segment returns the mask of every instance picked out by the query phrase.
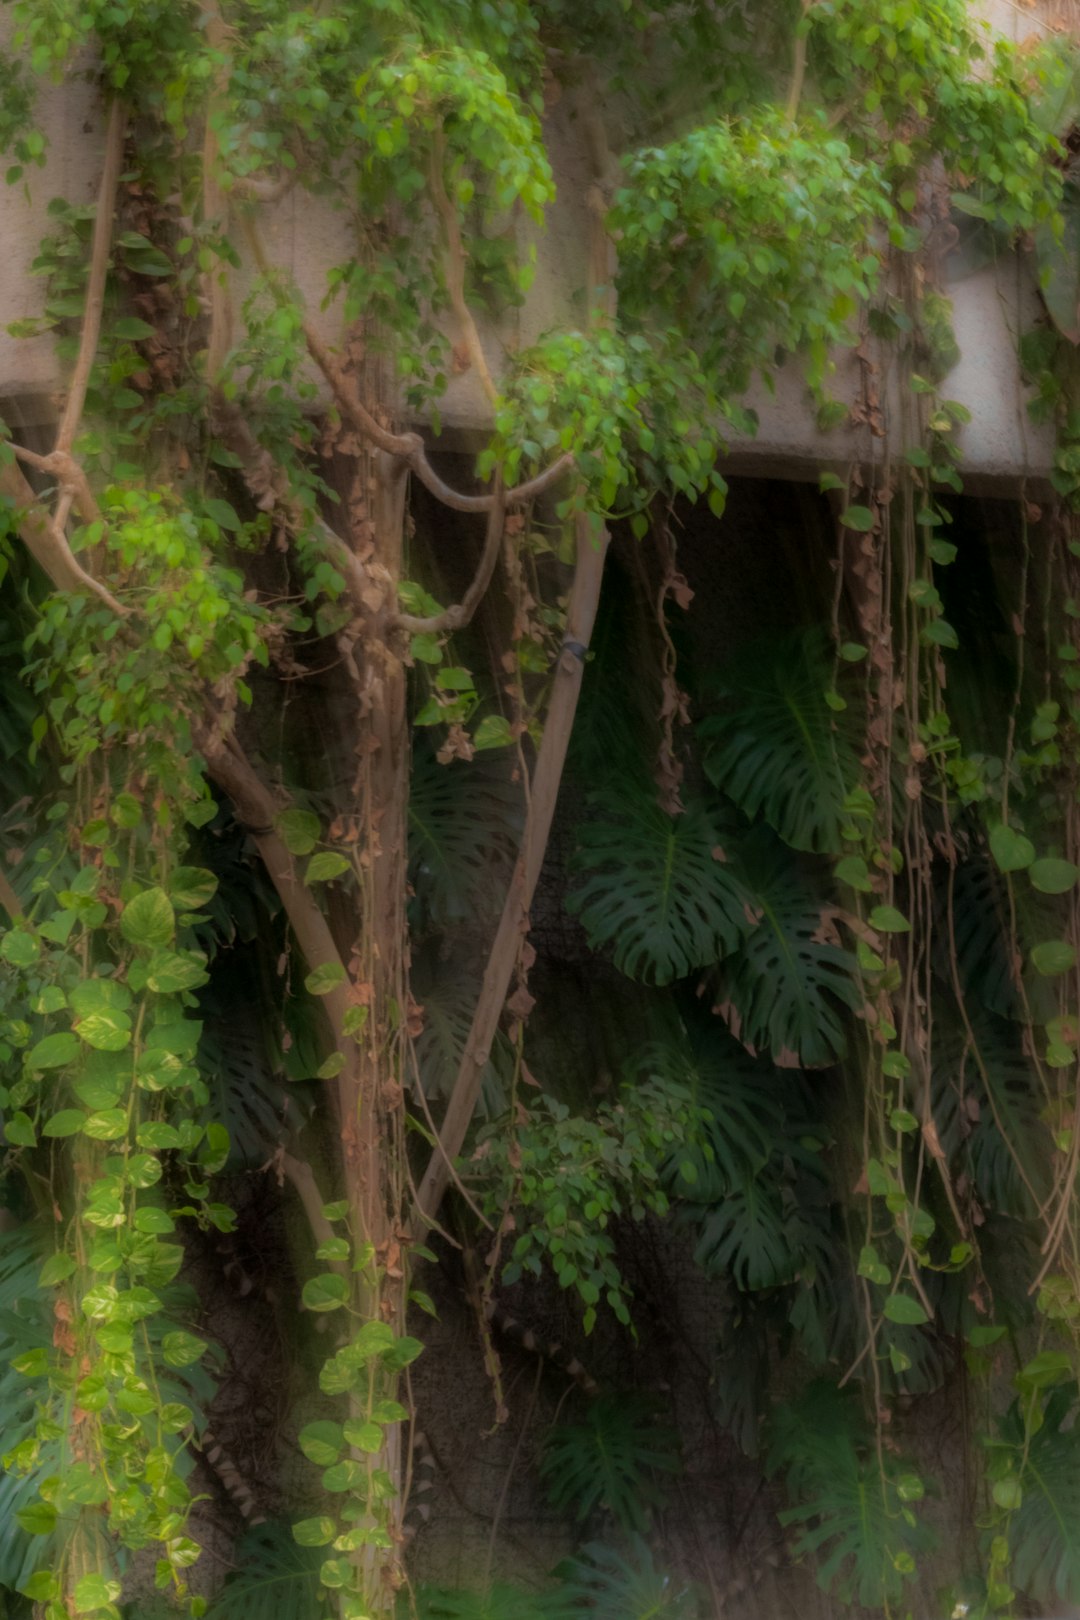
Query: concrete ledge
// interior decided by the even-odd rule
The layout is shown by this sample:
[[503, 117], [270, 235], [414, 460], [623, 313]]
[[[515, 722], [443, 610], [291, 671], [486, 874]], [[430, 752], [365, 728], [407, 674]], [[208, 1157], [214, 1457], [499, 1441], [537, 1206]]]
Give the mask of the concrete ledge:
[[[0, 236], [6, 257], [0, 289], [0, 397], [20, 397], [23, 420], [51, 419], [62, 382], [50, 338], [14, 340], [2, 329], [8, 322], [41, 314], [42, 286], [29, 270], [48, 227], [47, 202], [55, 195], [83, 205], [95, 196], [102, 148], [100, 100], [85, 70], [40, 90], [40, 114], [50, 142], [46, 167], [28, 174], [27, 183], [0, 189]], [[1039, 303], [1030, 266], [1011, 260], [952, 286], [956, 334], [963, 356], [942, 391], [970, 408], [974, 420], [960, 433], [966, 474], [995, 482], [1047, 476], [1052, 462], [1053, 433], [1030, 425], [1016, 354], [1017, 337], [1038, 317]], [[560, 192], [542, 234], [524, 222], [515, 225], [522, 248], [534, 237], [538, 255], [537, 279], [523, 307], [483, 333], [486, 352], [496, 376], [509, 355], [554, 326], [580, 321], [586, 250], [588, 169], [569, 96], [554, 111], [547, 132]], [[812, 479], [822, 467], [880, 460], [885, 446], [895, 455], [911, 437], [904, 432], [905, 402], [898, 397], [887, 354], [870, 351], [886, 423], [884, 439], [854, 424], [823, 435], [818, 429], [794, 365], [779, 372], [774, 396], [757, 382], [747, 401], [760, 415], [757, 438], [731, 444], [731, 464], [750, 470], [783, 469], [783, 476]], [[318, 316], [328, 270], [350, 256], [354, 239], [349, 208], [296, 190], [272, 208], [261, 210], [268, 256], [291, 273], [329, 342], [342, 336], [340, 303]], [[490, 415], [475, 378], [467, 372], [453, 377], [439, 410], [449, 443], [460, 444], [484, 432]], [[1014, 0], [982, 0], [978, 8], [999, 32], [1020, 37], [1050, 27], [1048, 10], [1080, 0], [1039, 0], [1033, 9]], [[857, 406], [864, 366], [850, 351], [837, 356], [836, 397]], [[11, 25], [0, 16], [0, 40]]]

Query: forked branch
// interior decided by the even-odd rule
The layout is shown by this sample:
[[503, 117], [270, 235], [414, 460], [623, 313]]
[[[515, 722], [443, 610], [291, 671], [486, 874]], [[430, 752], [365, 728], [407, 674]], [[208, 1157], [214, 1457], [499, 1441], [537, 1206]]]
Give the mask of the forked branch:
[[[353, 427], [374, 447], [405, 462], [412, 474], [443, 504], [452, 509], [467, 513], [490, 512], [495, 500], [494, 494], [468, 495], [453, 489], [431, 468], [422, 437], [414, 432], [396, 433], [384, 427], [365, 406], [353, 381], [337, 361], [309, 318], [302, 319], [302, 330], [309, 353], [329, 385], [339, 408]], [[506, 508], [522, 506], [544, 493], [573, 469], [574, 459], [570, 452], [564, 452], [548, 467], [534, 477], [505, 491], [501, 499]], [[243, 222], [256, 264], [263, 275], [270, 276], [271, 270], [255, 220], [249, 214]]]

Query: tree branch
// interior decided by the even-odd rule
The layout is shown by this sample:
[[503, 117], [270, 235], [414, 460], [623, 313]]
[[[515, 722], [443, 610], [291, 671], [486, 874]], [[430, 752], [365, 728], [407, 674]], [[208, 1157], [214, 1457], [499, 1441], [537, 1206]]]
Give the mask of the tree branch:
[[[218, 176], [220, 149], [213, 121], [228, 87], [230, 63], [227, 47], [227, 32], [216, 0], [206, 0], [206, 38], [212, 49], [221, 56], [213, 77], [213, 88], [208, 100], [204, 130], [202, 157], [202, 225], [214, 222], [222, 236], [227, 231], [229, 216], [228, 203]], [[206, 355], [206, 379], [212, 389], [217, 385], [230, 346], [231, 326], [231, 304], [224, 267], [220, 261], [206, 273], [206, 293], [209, 309], [209, 326]]]
[[497, 479], [493, 504], [489, 513], [484, 547], [476, 573], [460, 603], [452, 606], [435, 615], [421, 617], [408, 614], [394, 614], [391, 624], [412, 634], [460, 630], [470, 623], [491, 581], [497, 560], [504, 531], [505, 511], [501, 482]]
[[[322, 1212], [325, 1201], [317, 1184], [311, 1164], [284, 1152], [270, 1160], [269, 1168], [280, 1166], [281, 1171], [293, 1186], [300, 1200], [317, 1247], [332, 1240], [336, 1235], [332, 1224]], [[343, 1263], [330, 1261], [331, 1270], [344, 1271]]]
[[797, 115], [805, 78], [807, 55], [807, 19], [814, 0], [802, 0], [801, 16], [796, 26], [792, 75], [790, 88], [785, 113], [788, 122], [794, 122]]
[[345, 1033], [344, 1018], [352, 1003], [345, 969], [327, 921], [316, 899], [299, 874], [294, 858], [274, 827], [280, 809], [269, 790], [255, 772], [235, 737], [217, 738], [205, 730], [199, 740], [212, 779], [228, 794], [242, 823], [254, 839], [310, 971], [329, 964], [342, 968], [343, 980], [321, 999], [329, 1017], [337, 1047], [346, 1054], [351, 1048], [351, 1038]]
[[56, 441], [56, 451], [63, 453], [70, 451], [81, 420], [89, 381], [99, 341], [118, 183], [122, 159], [125, 124], [124, 110], [119, 99], [114, 99], [110, 108], [106, 132], [105, 159], [100, 185], [93, 232], [89, 273], [79, 351]]
[[483, 1073], [529, 921], [528, 915], [547, 845], [582, 681], [584, 658], [596, 616], [608, 539], [606, 530], [597, 542], [591, 538], [586, 517], [577, 521], [577, 560], [568, 609], [565, 636], [530, 792], [528, 813], [519, 856], [487, 963], [480, 995], [438, 1138], [417, 1195], [413, 1224], [420, 1232], [435, 1215], [451, 1177], [452, 1165], [460, 1152], [475, 1109]]
[[25, 910], [10, 882], [2, 870], [0, 870], [0, 904], [6, 912], [12, 923], [16, 922], [25, 914]]
[[494, 405], [500, 396], [489, 371], [475, 321], [466, 301], [464, 287], [466, 259], [457, 212], [446, 192], [444, 173], [445, 145], [443, 130], [439, 124], [434, 133], [430, 170], [430, 185], [435, 206], [442, 220], [446, 238], [445, 275], [450, 302], [458, 321], [470, 360], [489, 402]]
[[0, 469], [0, 495], [10, 500], [16, 511], [16, 524], [21, 540], [58, 590], [65, 591], [88, 590], [120, 618], [128, 618], [128, 611], [105, 587], [82, 567], [72, 552], [66, 536], [49, 515], [15, 462], [11, 461]]
[[[310, 355], [328, 383], [340, 409], [354, 428], [376, 448], [405, 462], [415, 477], [443, 504], [455, 510], [468, 513], [490, 512], [494, 503], [494, 494], [469, 495], [456, 491], [439, 477], [428, 461], [423, 439], [415, 432], [395, 433], [383, 427], [363, 403], [353, 381], [338, 363], [308, 317], [302, 318], [302, 329]], [[503, 503], [506, 508], [524, 505], [549, 489], [574, 467], [574, 456], [566, 451], [548, 467], [531, 479], [504, 492]], [[247, 215], [244, 225], [257, 266], [262, 274], [269, 276], [271, 269], [254, 219]]]

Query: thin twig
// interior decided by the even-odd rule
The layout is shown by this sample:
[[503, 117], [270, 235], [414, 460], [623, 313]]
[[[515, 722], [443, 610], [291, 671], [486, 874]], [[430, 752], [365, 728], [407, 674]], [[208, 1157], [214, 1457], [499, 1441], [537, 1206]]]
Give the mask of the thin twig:
[[391, 621], [394, 626], [414, 634], [461, 630], [470, 623], [491, 581], [500, 549], [504, 527], [505, 511], [501, 481], [497, 478], [493, 504], [489, 513], [485, 543], [476, 573], [460, 602], [434, 615], [423, 617], [407, 614], [398, 614]]
[[94, 223], [89, 274], [78, 356], [57, 436], [55, 449], [60, 452], [70, 452], [82, 416], [87, 390], [99, 340], [116, 202], [116, 194], [122, 162], [125, 116], [123, 104], [117, 99], [111, 104], [106, 132], [105, 157]]

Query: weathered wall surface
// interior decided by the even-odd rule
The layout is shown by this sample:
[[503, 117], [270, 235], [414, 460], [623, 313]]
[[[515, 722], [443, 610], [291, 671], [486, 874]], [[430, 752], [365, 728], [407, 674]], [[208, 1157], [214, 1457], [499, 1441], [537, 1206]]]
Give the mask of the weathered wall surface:
[[[7, 323], [39, 313], [42, 288], [29, 269], [49, 224], [45, 206], [54, 195], [82, 204], [94, 199], [101, 151], [101, 107], [86, 69], [41, 92], [41, 122], [50, 140], [46, 168], [30, 173], [27, 185], [0, 188], [0, 237], [5, 249], [0, 284], [0, 397], [20, 396], [23, 420], [48, 419], [61, 379], [49, 337], [15, 340], [3, 330]], [[1016, 335], [1036, 318], [1038, 301], [1030, 264], [1011, 260], [960, 280], [951, 288], [962, 360], [946, 383], [946, 393], [970, 407], [974, 417], [962, 440], [968, 475], [1013, 481], [1026, 473], [1044, 475], [1051, 463], [1052, 437], [1026, 420], [1024, 388], [1016, 358]], [[544, 329], [576, 319], [583, 285], [589, 172], [570, 97], [554, 109], [549, 134], [560, 194], [543, 233], [535, 233], [539, 261], [536, 282], [523, 308], [483, 335], [490, 362], [497, 372], [506, 354], [534, 340]], [[814, 477], [822, 465], [875, 458], [882, 444], [862, 426], [819, 434], [795, 367], [780, 373], [774, 395], [757, 385], [751, 400], [761, 419], [756, 440], [731, 445], [735, 467], [789, 477]], [[308, 197], [298, 190], [264, 213], [262, 226], [271, 260], [291, 270], [313, 313], [319, 308], [328, 268], [350, 256], [351, 233], [347, 206]], [[1077, 0], [980, 0], [979, 8], [995, 31], [1019, 39], [1076, 23]], [[488, 419], [485, 403], [472, 375], [455, 376], [441, 407], [442, 422], [459, 437], [482, 432]], [[838, 397], [854, 405], [863, 379], [858, 359], [842, 354], [834, 387]], [[887, 379], [879, 378], [891, 443], [901, 445], [899, 401], [889, 399]], [[328, 339], [340, 334], [341, 312], [336, 306], [319, 317]], [[6, 10], [0, 18], [0, 37], [11, 25]]]

